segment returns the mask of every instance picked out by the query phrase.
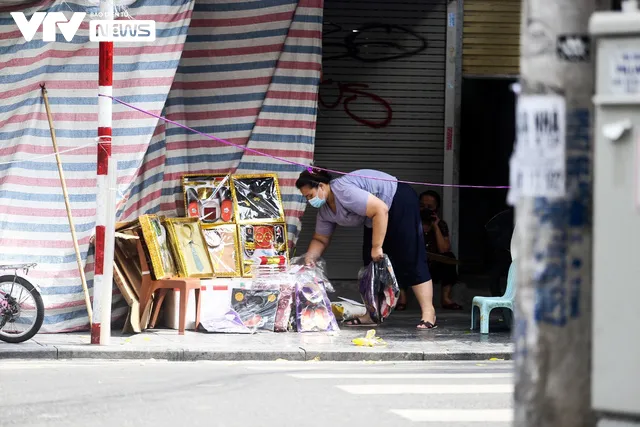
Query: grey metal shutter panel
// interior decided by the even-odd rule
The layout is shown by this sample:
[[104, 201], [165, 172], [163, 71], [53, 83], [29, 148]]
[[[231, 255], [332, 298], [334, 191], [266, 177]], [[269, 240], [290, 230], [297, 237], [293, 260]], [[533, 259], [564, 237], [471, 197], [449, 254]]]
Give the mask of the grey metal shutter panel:
[[[446, 45], [446, 0], [405, 0], [401, 2], [377, 0], [360, 1], [348, 0], [325, 0], [323, 55], [323, 78], [336, 82], [366, 84], [368, 88], [354, 88], [379, 96], [388, 102], [392, 109], [392, 120], [386, 127], [372, 128], [356, 121], [348, 115], [344, 108], [344, 101], [334, 108], [319, 107], [315, 147], [315, 165], [348, 172], [362, 168], [382, 170], [402, 180], [441, 183], [443, 178], [444, 104]], [[362, 263], [362, 229], [338, 227], [329, 250], [325, 254], [331, 279], [354, 280]], [[347, 106], [352, 113], [366, 120], [382, 122], [388, 116], [383, 105], [368, 96], [361, 96]], [[354, 34], [357, 29], [363, 29], [352, 44], [359, 43], [361, 57], [365, 59], [386, 58], [403, 52], [383, 43], [395, 42], [409, 51], [422, 50], [414, 54], [385, 61], [365, 62], [351, 57], [335, 58], [346, 51], [344, 38]], [[301, 235], [297, 247], [297, 255], [304, 253], [314, 231], [316, 210], [308, 206], [303, 218]], [[334, 104], [339, 92], [335, 83], [321, 86], [320, 95], [326, 104]], [[395, 25], [390, 33], [376, 24]], [[420, 192], [426, 188], [415, 188]]]
[[462, 70], [464, 76], [482, 77], [501, 76], [515, 76], [519, 75], [520, 53], [520, 40], [521, 0], [465, 0], [463, 5], [464, 9], [463, 28], [463, 63]]

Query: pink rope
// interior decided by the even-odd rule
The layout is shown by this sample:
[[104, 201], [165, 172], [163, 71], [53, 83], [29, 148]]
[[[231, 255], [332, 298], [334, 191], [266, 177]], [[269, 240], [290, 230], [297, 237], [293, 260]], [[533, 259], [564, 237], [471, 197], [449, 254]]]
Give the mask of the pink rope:
[[410, 184], [422, 186], [448, 187], [459, 188], [488, 189], [507, 189], [511, 187], [507, 186], [490, 186], [470, 185], [440, 184], [424, 182], [407, 181], [394, 179], [375, 177], [312, 166], [306, 165], [293, 161], [256, 150], [251, 148], [239, 145], [189, 127], [180, 123], [166, 118], [135, 106], [112, 96], [99, 94], [99, 96], [110, 98], [114, 101], [132, 109], [167, 122], [205, 137], [242, 150], [274, 159], [278, 161], [293, 165], [298, 166], [311, 172], [315, 170], [320, 170], [338, 175], [346, 175], [375, 180]]

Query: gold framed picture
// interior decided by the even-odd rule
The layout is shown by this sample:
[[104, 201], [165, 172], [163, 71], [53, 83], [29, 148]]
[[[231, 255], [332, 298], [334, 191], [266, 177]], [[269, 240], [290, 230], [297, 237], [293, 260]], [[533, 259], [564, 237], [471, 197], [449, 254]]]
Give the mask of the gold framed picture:
[[236, 224], [203, 224], [202, 227], [204, 236], [213, 265], [214, 270], [217, 277], [237, 277], [241, 276], [240, 257], [237, 229]]
[[285, 217], [278, 180], [276, 174], [254, 174], [252, 175], [232, 175], [231, 177], [235, 216], [237, 224], [258, 223], [268, 223], [285, 222]]
[[257, 262], [264, 265], [286, 264], [288, 261], [287, 232], [285, 223], [261, 223], [259, 224], [243, 224], [238, 226], [239, 231], [242, 272], [243, 277], [252, 277], [252, 268]]
[[235, 223], [234, 208], [234, 204], [232, 199], [231, 182], [231, 175], [227, 174], [187, 174], [182, 176], [182, 182], [185, 212], [185, 217], [192, 217], [199, 218], [203, 224], [231, 223]]
[[199, 219], [195, 218], [167, 218], [165, 221], [169, 234], [169, 242], [181, 276], [186, 277], [191, 277], [202, 278], [214, 276], [214, 271], [210, 256], [207, 248]]
[[163, 219], [155, 215], [141, 215], [139, 221], [143, 238], [151, 261], [151, 265], [155, 280], [165, 279], [176, 276], [178, 272], [175, 260], [169, 246], [168, 234]]

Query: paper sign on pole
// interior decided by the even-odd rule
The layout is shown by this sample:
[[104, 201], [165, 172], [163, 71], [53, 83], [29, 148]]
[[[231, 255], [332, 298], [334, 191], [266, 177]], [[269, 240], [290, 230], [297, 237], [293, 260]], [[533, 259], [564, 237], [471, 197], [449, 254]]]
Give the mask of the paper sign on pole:
[[508, 202], [513, 205], [520, 196], [534, 197], [539, 196], [554, 198], [565, 196], [566, 162], [565, 158], [566, 146], [566, 105], [563, 97], [555, 95], [521, 95], [518, 100], [516, 115], [516, 143], [513, 155], [510, 160], [510, 189], [508, 197]]

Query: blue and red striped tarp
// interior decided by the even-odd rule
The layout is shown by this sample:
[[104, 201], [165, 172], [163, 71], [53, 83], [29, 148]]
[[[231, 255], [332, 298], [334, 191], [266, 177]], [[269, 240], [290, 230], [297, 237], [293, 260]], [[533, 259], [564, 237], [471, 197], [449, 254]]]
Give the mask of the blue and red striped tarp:
[[[237, 144], [308, 165], [313, 155], [318, 84], [321, 64], [322, 0], [148, 0], [136, 2], [127, 9], [134, 19], [154, 19], [157, 23], [157, 41], [152, 44], [116, 43], [114, 54], [114, 96], [144, 109]], [[0, 262], [38, 262], [38, 267], [29, 274], [42, 287], [46, 310], [44, 332], [58, 332], [88, 328], [88, 321], [55, 160], [39, 84], [46, 83], [60, 151], [84, 147], [62, 155], [73, 214], [90, 288], [92, 284], [93, 261], [89, 241], [95, 227], [98, 45], [88, 41], [88, 17], [71, 43], [58, 34], [56, 42], [46, 43], [39, 32], [31, 42], [25, 41], [9, 13], [17, 9], [0, 8]], [[292, 241], [297, 236], [304, 205], [293, 185], [300, 168], [233, 148], [115, 103], [113, 116], [114, 156], [118, 164], [118, 220], [128, 220], [145, 213], [158, 213], [173, 216], [183, 214], [180, 178], [184, 173], [217, 172], [278, 172]], [[24, 11], [28, 17], [35, 11], [98, 12], [98, 2], [80, 3], [57, 0], [40, 4]], [[114, 315], [123, 315], [127, 306], [117, 297]]]

